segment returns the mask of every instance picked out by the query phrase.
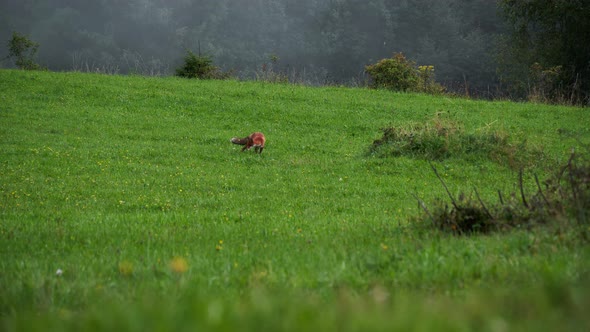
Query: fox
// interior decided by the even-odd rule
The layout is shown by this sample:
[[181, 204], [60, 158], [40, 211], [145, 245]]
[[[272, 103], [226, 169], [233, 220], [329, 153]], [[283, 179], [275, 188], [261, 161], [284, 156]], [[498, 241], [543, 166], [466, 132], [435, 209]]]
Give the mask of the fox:
[[231, 140], [232, 143], [245, 146], [241, 150], [242, 152], [251, 149], [253, 146], [255, 149], [255, 153], [261, 154], [264, 148], [266, 139], [263, 133], [259, 132], [255, 132], [244, 138], [234, 137]]

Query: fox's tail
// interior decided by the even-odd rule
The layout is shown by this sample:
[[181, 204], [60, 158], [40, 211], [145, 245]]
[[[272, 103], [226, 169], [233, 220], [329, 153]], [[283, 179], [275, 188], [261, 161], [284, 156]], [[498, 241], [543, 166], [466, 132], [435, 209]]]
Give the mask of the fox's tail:
[[249, 137], [244, 138], [234, 137], [231, 140], [232, 143], [240, 145], [246, 145], [248, 143]]

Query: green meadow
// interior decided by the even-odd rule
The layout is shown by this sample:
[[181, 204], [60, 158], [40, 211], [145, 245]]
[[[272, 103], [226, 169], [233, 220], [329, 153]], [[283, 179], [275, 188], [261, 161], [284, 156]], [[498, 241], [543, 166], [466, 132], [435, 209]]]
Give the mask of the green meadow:
[[[533, 176], [546, 180], [567, 162], [572, 150], [586, 154], [590, 140], [589, 109], [527, 103], [477, 101], [458, 98], [339, 87], [309, 87], [261, 82], [219, 81], [0, 70], [0, 331], [170, 331], [174, 330], [249, 331], [276, 330], [355, 331], [384, 330], [452, 331], [589, 330], [587, 309], [590, 304], [590, 252], [587, 223], [579, 227], [567, 222], [486, 234], [452, 235], [426, 227], [418, 197], [428, 206], [449, 196], [429, 164], [435, 166], [453, 196], [472, 195], [475, 187], [484, 201], [497, 202], [499, 193], [519, 195], [518, 170], [524, 169], [523, 191], [533, 194], [537, 189]], [[438, 127], [441, 123], [472, 138], [493, 133], [506, 139], [509, 152], [496, 157], [472, 151], [467, 140], [461, 152], [432, 160], [420, 155], [378, 153], [371, 146], [384, 135], [382, 128]], [[268, 140], [262, 155], [230, 143], [230, 137], [246, 135], [261, 130]]]

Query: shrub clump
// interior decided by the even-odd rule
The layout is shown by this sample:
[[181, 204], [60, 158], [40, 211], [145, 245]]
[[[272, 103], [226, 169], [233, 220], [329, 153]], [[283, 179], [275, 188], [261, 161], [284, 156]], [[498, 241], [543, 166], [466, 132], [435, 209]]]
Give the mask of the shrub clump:
[[416, 67], [416, 63], [408, 59], [401, 53], [395, 53], [392, 58], [380, 60], [378, 63], [366, 66], [365, 71], [370, 75], [371, 79], [369, 86], [376, 89], [386, 89], [394, 91], [423, 92], [433, 94], [444, 93], [444, 88], [434, 80], [434, 66], [422, 66]]
[[406, 59], [402, 53], [396, 53], [392, 58], [380, 60], [378, 63], [371, 65], [365, 67], [366, 72], [371, 76], [372, 80], [371, 87], [379, 89], [379, 88], [397, 91], [407, 91], [415, 90], [418, 85], [418, 74], [415, 69], [415, 64], [413, 61]]
[[456, 200], [451, 194], [434, 166], [432, 168], [446, 190], [450, 200], [450, 205], [441, 200], [436, 202], [432, 211], [416, 196], [426, 215], [420, 217], [424, 225], [429, 225], [437, 230], [459, 235], [466, 235], [476, 233], [486, 233], [517, 228], [529, 228], [539, 225], [548, 224], [555, 221], [566, 221], [573, 220], [580, 228], [588, 241], [588, 226], [590, 222], [590, 163], [572, 153], [567, 165], [563, 166], [554, 176], [545, 182], [543, 187], [536, 176], [537, 192], [527, 197], [523, 188], [523, 172], [519, 172], [519, 181], [520, 193], [513, 193], [506, 198], [498, 191], [498, 202], [493, 205], [484, 203], [474, 188], [475, 198], [466, 196], [462, 193]]
[[38, 70], [43, 69], [40, 65], [35, 62], [35, 58], [39, 47], [39, 44], [31, 40], [27, 37], [17, 32], [13, 32], [12, 36], [8, 43], [9, 58], [16, 58], [15, 64], [19, 69], [28, 70]]
[[231, 73], [223, 73], [218, 67], [214, 66], [211, 58], [207, 56], [199, 55], [194, 54], [192, 51], [188, 51], [184, 59], [184, 64], [180, 67], [176, 69], [176, 76], [188, 78], [209, 79], [226, 79], [230, 77]]

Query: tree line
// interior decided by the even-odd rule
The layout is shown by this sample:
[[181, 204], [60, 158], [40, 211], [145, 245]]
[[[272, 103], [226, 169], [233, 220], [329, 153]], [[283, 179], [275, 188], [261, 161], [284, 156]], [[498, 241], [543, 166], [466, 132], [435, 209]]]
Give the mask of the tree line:
[[[170, 75], [180, 66], [187, 51], [208, 55], [218, 67], [241, 78], [257, 78], [271, 71], [279, 73], [288, 80], [308, 84], [332, 84], [365, 85], [369, 79], [365, 67], [399, 53], [421, 65], [433, 66], [437, 81], [449, 91], [481, 97], [535, 98], [541, 101], [555, 101], [588, 104], [590, 87], [590, 19], [590, 0], [327, 0], [257, 0], [241, 1], [219, 0], [100, 0], [87, 2], [66, 0], [26, 0], [0, 2], [0, 41], [9, 41], [12, 32], [19, 31], [38, 43], [38, 61], [50, 70], [73, 70], [146, 75]], [[14, 66], [14, 61], [3, 61], [2, 67]], [[5, 42], [0, 52], [9, 54]]]

